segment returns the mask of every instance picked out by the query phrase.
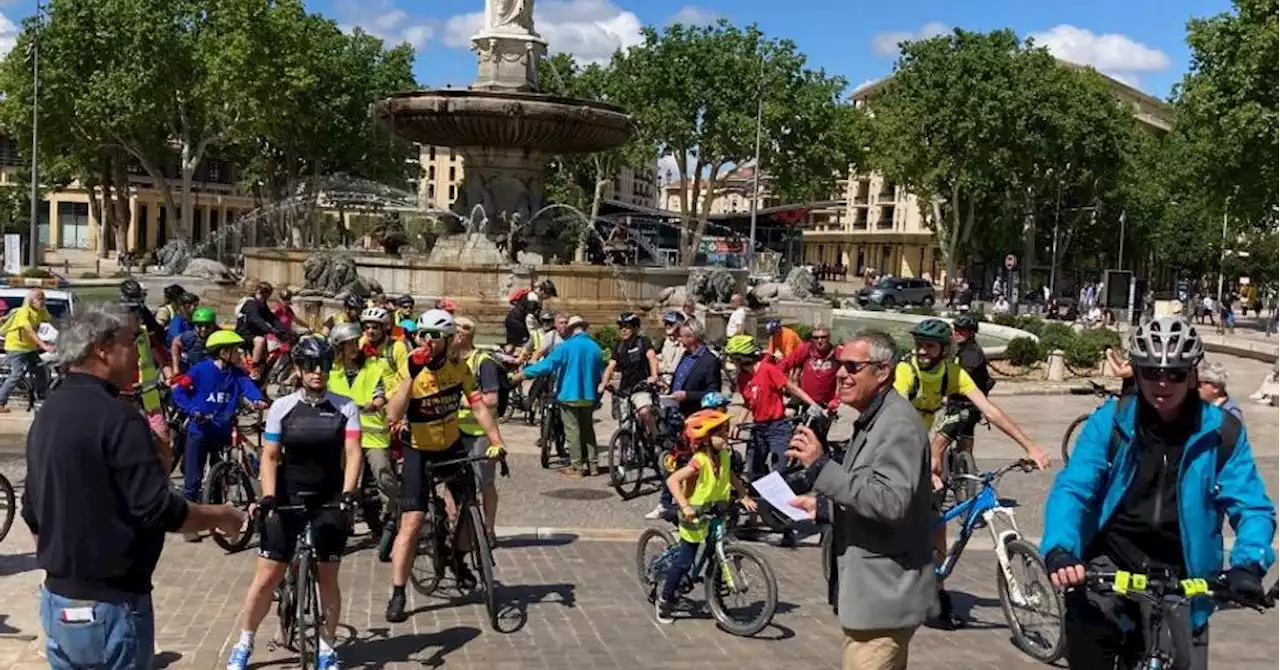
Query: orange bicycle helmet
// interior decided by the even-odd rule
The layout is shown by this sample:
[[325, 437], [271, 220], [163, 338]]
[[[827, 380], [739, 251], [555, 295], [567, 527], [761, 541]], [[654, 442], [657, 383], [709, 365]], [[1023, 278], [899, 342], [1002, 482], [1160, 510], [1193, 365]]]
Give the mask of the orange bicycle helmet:
[[730, 418], [729, 414], [722, 411], [711, 409], [697, 411], [685, 420], [685, 435], [691, 442], [702, 440], [722, 426], [726, 425]]

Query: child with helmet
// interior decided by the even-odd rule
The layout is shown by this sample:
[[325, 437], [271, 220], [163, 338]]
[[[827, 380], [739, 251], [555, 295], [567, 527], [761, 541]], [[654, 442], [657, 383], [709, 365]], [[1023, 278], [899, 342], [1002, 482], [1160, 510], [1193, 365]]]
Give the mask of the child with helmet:
[[201, 307], [193, 311], [191, 315], [192, 329], [185, 332], [174, 338], [171, 344], [171, 359], [179, 373], [185, 374], [197, 363], [205, 359], [207, 355], [205, 343], [208, 338], [218, 330], [215, 311], [211, 308]]
[[755, 512], [757, 505], [749, 496], [744, 484], [732, 469], [732, 452], [728, 444], [729, 414], [721, 408], [701, 409], [685, 419], [684, 436], [692, 451], [687, 462], [667, 478], [666, 487], [678, 505], [680, 512], [678, 519], [679, 549], [666, 574], [655, 608], [657, 622], [665, 624], [672, 623], [671, 606], [681, 579], [691, 569], [698, 550], [707, 535], [708, 522], [697, 518], [700, 513], [719, 503], [729, 503], [732, 491], [738, 493], [741, 504], [749, 511]]

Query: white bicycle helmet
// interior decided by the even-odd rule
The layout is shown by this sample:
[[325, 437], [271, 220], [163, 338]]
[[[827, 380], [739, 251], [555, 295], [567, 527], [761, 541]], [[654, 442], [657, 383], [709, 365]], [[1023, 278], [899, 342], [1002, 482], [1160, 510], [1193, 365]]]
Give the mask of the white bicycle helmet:
[[453, 336], [456, 332], [456, 326], [454, 318], [449, 312], [441, 309], [429, 309], [417, 320], [417, 326], [418, 332], [427, 331], [442, 333], [447, 336]]
[[1197, 365], [1204, 353], [1204, 345], [1195, 327], [1182, 318], [1164, 316], [1141, 325], [1130, 331], [1128, 345], [1128, 357], [1132, 365], [1139, 368], [1188, 369]]
[[330, 341], [335, 347], [339, 347], [348, 341], [357, 340], [362, 336], [362, 330], [358, 324], [350, 322], [343, 322], [334, 326], [331, 330], [329, 336]]
[[391, 314], [383, 307], [369, 307], [363, 310], [360, 316], [360, 323], [373, 322], [389, 325], [391, 322]]

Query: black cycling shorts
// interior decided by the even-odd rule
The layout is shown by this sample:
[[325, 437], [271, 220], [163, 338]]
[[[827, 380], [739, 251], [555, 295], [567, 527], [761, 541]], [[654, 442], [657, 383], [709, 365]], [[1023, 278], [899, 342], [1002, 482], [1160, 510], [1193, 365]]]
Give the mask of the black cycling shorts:
[[[403, 450], [403, 461], [401, 471], [401, 510], [408, 512], [426, 512], [429, 495], [426, 466], [431, 463], [446, 461], [466, 457], [470, 455], [461, 439], [460, 439], [448, 448], [438, 451], [429, 451], [407, 448]], [[469, 463], [460, 463], [432, 471], [430, 479], [437, 483], [444, 480], [456, 504], [471, 498], [474, 490], [474, 482]]]
[[955, 441], [962, 437], [973, 438], [976, 427], [981, 420], [982, 414], [974, 405], [966, 405], [947, 407], [938, 428], [937, 433], [944, 436], [950, 441]]
[[312, 538], [318, 562], [338, 563], [344, 553], [349, 529], [347, 514], [338, 509], [318, 509], [314, 510], [280, 510], [265, 517], [262, 524], [262, 539], [259, 552], [261, 557], [278, 562], [289, 562], [293, 558], [299, 536], [304, 529], [308, 518], [312, 519]]

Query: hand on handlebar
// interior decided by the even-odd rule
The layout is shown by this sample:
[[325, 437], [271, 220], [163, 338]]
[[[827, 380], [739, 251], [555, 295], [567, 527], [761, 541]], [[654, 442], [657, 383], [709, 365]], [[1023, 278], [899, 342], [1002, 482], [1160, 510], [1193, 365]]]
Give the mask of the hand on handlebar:
[[1044, 470], [1049, 468], [1052, 462], [1048, 453], [1037, 445], [1033, 445], [1027, 452], [1027, 458], [1022, 460], [1032, 465], [1038, 470]]
[[1257, 572], [1248, 568], [1240, 567], [1235, 567], [1221, 572], [1215, 578], [1214, 583], [1229, 594], [1231, 599], [1245, 604], [1260, 603], [1265, 603], [1265, 594], [1261, 579]]
[[1086, 568], [1082, 561], [1063, 548], [1055, 548], [1048, 553], [1045, 558], [1045, 565], [1051, 581], [1054, 586], [1061, 589], [1082, 584], [1086, 577]]
[[745, 496], [740, 499], [740, 503], [744, 509], [753, 513], [758, 510], [758, 505], [755, 500], [749, 496]]

